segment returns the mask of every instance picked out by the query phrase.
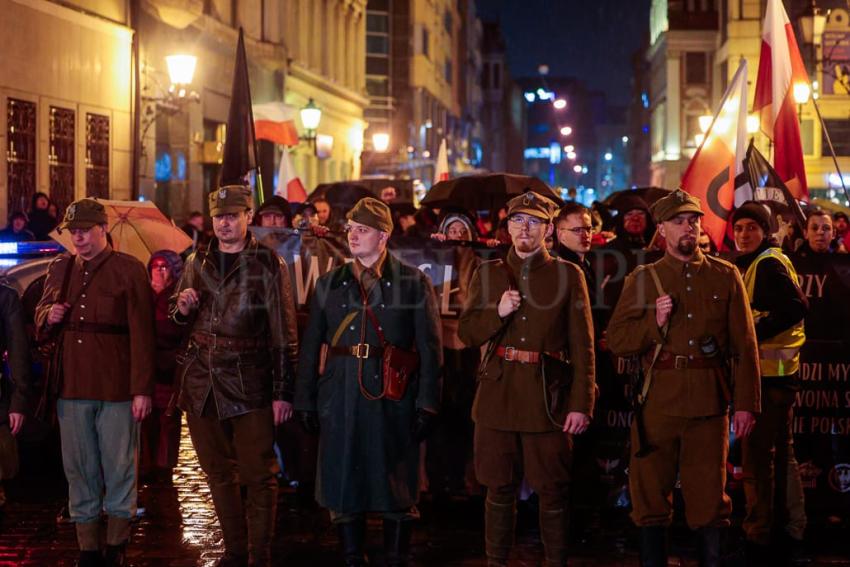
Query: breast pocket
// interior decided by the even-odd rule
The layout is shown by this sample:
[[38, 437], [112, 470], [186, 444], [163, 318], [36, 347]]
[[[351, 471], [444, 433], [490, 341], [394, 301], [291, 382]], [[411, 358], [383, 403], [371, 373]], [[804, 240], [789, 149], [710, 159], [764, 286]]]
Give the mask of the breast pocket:
[[[92, 300], [87, 303], [94, 306], [93, 313], [95, 319], [98, 323], [117, 324], [124, 322], [126, 319], [126, 305], [123, 295], [113, 295], [105, 292], [101, 292]], [[81, 300], [81, 306], [86, 305], [85, 300]]]
[[705, 307], [708, 321], [720, 321], [725, 322], [728, 317], [729, 298], [726, 292], [719, 290], [709, 290], [704, 299], [703, 304]]

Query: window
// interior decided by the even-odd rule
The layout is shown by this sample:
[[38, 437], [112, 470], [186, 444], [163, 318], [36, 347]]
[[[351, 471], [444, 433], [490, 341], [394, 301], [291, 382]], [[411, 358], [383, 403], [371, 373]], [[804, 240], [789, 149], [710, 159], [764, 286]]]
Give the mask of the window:
[[366, 32], [389, 33], [389, 18], [387, 14], [374, 13], [370, 13], [367, 15]]
[[453, 31], [453, 20], [452, 15], [450, 11], [446, 10], [444, 13], [443, 22], [444, 28], [447, 33], [451, 36]]
[[420, 51], [426, 58], [430, 58], [430, 37], [429, 30], [422, 26], [420, 35], [421, 39]]
[[380, 54], [385, 55], [389, 53], [389, 40], [387, 35], [379, 35], [367, 34], [366, 43], [366, 52], [371, 55]]
[[49, 118], [49, 152], [48, 156], [49, 172], [49, 191], [50, 197], [55, 203], [60, 215], [74, 199], [75, 161], [74, 157], [75, 141], [75, 110], [51, 106]]
[[481, 85], [483, 89], [490, 89], [490, 63], [484, 62], [482, 66], [482, 70]]
[[389, 58], [382, 56], [368, 56], [366, 63], [366, 73], [369, 75], [389, 75]]
[[29, 207], [30, 202], [36, 186], [36, 104], [28, 101], [9, 98], [7, 108], [7, 210], [11, 212], [17, 210], [26, 211]]
[[707, 54], [704, 52], [687, 52], [685, 55], [685, 70], [686, 84], [693, 85], [704, 84], [708, 84], [707, 59]]
[[369, 95], [375, 97], [384, 97], [389, 96], [389, 80], [385, 77], [367, 77], [366, 82], [366, 87]]
[[109, 116], [87, 113], [86, 118], [86, 194], [88, 197], [109, 198]]
[[501, 76], [500, 78], [501, 65], [498, 63], [492, 63], [492, 89], [501, 89]]
[[[825, 119], [824, 124], [832, 142], [837, 156], [850, 156], [850, 120], [846, 119]], [[828, 144], [826, 138], [826, 133], [822, 131], [822, 148], [828, 148]]]
[[450, 61], [446, 61], [444, 67], [444, 75], [445, 79], [448, 84], [452, 84], [453, 81], [452, 64]]

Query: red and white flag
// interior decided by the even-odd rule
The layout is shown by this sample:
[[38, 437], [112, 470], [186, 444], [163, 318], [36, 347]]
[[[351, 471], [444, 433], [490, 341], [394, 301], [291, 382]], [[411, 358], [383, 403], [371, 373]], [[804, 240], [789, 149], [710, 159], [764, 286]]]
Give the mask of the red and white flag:
[[255, 130], [255, 138], [267, 140], [285, 146], [294, 146], [298, 144], [299, 140], [295, 124], [295, 108], [282, 102], [270, 102], [252, 106]]
[[275, 193], [291, 202], [306, 202], [307, 194], [302, 182], [295, 171], [288, 149], [283, 148], [280, 161], [278, 176], [278, 183]]
[[769, 0], [765, 16], [758, 73], [755, 91], [753, 110], [760, 113], [761, 130], [773, 141], [774, 168], [796, 199], [809, 199], [794, 92], [794, 84], [809, 85], [808, 76], [797, 45], [793, 29], [781, 0]]
[[441, 181], [445, 181], [449, 179], [449, 170], [447, 150], [446, 140], [444, 138], [441, 143], [439, 149], [436, 162], [435, 173], [433, 183], [435, 184]]
[[700, 145], [682, 177], [681, 186], [684, 191], [699, 198], [704, 215], [702, 225], [718, 248], [724, 249], [724, 238], [727, 234], [727, 222], [736, 201], [736, 177], [743, 172], [743, 162], [746, 152], [746, 122], [748, 98], [747, 91], [747, 63], [743, 58], [740, 64]]

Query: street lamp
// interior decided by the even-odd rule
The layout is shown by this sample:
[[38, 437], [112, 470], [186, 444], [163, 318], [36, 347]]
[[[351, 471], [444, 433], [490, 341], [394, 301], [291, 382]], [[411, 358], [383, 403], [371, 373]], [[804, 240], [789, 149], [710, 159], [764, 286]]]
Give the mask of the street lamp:
[[555, 109], [560, 110], [566, 108], [567, 104], [567, 103], [565, 99], [556, 99], [553, 103], [553, 105]]
[[140, 150], [139, 155], [145, 155], [145, 138], [149, 129], [160, 116], [173, 116], [182, 112], [186, 109], [189, 103], [200, 103], [200, 95], [196, 92], [187, 89], [192, 83], [197, 63], [197, 57], [186, 54], [173, 54], [165, 57], [170, 84], [167, 90], [158, 94], [144, 94], [149, 92], [151, 83], [158, 84], [157, 79], [149, 74], [151, 70], [146, 64], [145, 71], [146, 83], [141, 95], [141, 99], [146, 105], [143, 117], [141, 121]]
[[390, 139], [390, 135], [387, 133], [374, 133], [372, 136], [372, 140], [373, 150], [378, 153], [383, 153], [387, 151], [389, 146]]
[[705, 114], [698, 117], [698, 121], [699, 127], [702, 133], [705, 134], [710, 127], [713, 120], [713, 116], [709, 114]]
[[190, 85], [192, 82], [197, 62], [197, 57], [186, 54], [173, 54], [165, 57], [169, 76], [172, 86]]
[[569, 136], [572, 132], [572, 128], [568, 126], [563, 126], [565, 127], [560, 128], [560, 131], [561, 135], [565, 136]]
[[760, 128], [760, 120], [759, 116], [754, 114], [749, 114], [746, 119], [746, 129], [748, 134], [754, 134], [758, 132]]
[[613, 159], [613, 155], [612, 152], [606, 152], [603, 157], [605, 161], [610, 161]]
[[800, 15], [798, 18], [800, 25], [803, 38], [806, 43], [813, 44], [818, 43], [824, 31], [827, 19], [825, 15], [820, 14], [812, 1]]
[[804, 82], [797, 82], [793, 84], [793, 97], [798, 106], [798, 119], [802, 121], [802, 106], [807, 103], [811, 94], [811, 90], [808, 84]]
[[321, 108], [320, 110], [311, 97], [308, 101], [307, 105], [300, 110], [300, 117], [306, 134], [301, 138], [311, 142], [315, 142], [316, 135], [316, 131], [321, 120], [322, 114]]

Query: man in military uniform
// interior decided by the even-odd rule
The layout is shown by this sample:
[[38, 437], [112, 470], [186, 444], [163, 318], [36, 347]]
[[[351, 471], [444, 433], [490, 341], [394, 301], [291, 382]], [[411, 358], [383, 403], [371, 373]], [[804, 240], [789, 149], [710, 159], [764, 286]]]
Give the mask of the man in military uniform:
[[[348, 243], [353, 260], [320, 277], [311, 301], [309, 322], [304, 334], [296, 393], [296, 408], [305, 430], [320, 434], [316, 495], [319, 503], [330, 510], [332, 521], [337, 525], [346, 565], [365, 565], [363, 554], [367, 511], [382, 514], [387, 566], [407, 565], [412, 520], [418, 517], [416, 508], [419, 492], [419, 444], [431, 431], [439, 402], [442, 353], [438, 307], [431, 282], [422, 272], [397, 260], [385, 249], [393, 226], [390, 207], [375, 198], [363, 198], [347, 214]], [[418, 365], [413, 368], [403, 394], [388, 397], [383, 354], [389, 347], [418, 352]]]
[[459, 336], [470, 348], [488, 344], [488, 359], [478, 377], [479, 384], [472, 412], [475, 423], [474, 450], [475, 470], [479, 481], [488, 488], [485, 506], [485, 541], [488, 566], [505, 566], [513, 541], [517, 488], [524, 475], [540, 497], [540, 529], [548, 567], [567, 565], [567, 503], [571, 457], [571, 435], [584, 432], [590, 423], [595, 394], [592, 322], [587, 288], [581, 270], [574, 264], [550, 256], [543, 242], [553, 231], [552, 219], [557, 207], [551, 200], [531, 192], [508, 201], [508, 227], [513, 243], [506, 260], [484, 262], [473, 276], [467, 303], [460, 317]]
[[[637, 268], [628, 278], [608, 327], [608, 345], [616, 355], [642, 357], [646, 399], [642, 409], [645, 438], [638, 429], [641, 423], [635, 418], [631, 433], [630, 491], [633, 505], [632, 519], [641, 529], [641, 564], [647, 566], [667, 565], [666, 530], [672, 519], [672, 495], [678, 474], [685, 503], [686, 520], [690, 528], [700, 530], [700, 565], [719, 565], [722, 529], [728, 526], [732, 503], [724, 492], [729, 423], [727, 413], [732, 400], [736, 409], [733, 420], [736, 437], [743, 438], [751, 432], [760, 405], [757, 345], [746, 292], [737, 269], [727, 262], [702, 254], [697, 245], [702, 213], [698, 199], [678, 190], [656, 202], [653, 212], [666, 242], [666, 254], [660, 261]], [[637, 456], [639, 449], [650, 450], [647, 455]], [[730, 383], [730, 364], [735, 383]]]
[[154, 321], [153, 297], [145, 267], [137, 258], [113, 250], [107, 240], [107, 214], [102, 204], [93, 199], [82, 199], [70, 204], [58, 229], [70, 231], [76, 255], [63, 254], [50, 263], [42, 297], [36, 309], [36, 332], [41, 338], [58, 337], [62, 344], [62, 381], [54, 385], [58, 398], [57, 409], [65, 473], [69, 484], [69, 513], [76, 526], [81, 565], [100, 565], [100, 517], [104, 509], [108, 517], [106, 558], [109, 565], [123, 565], [131, 520], [136, 516], [138, 423], [150, 413], [154, 379]]
[[[760, 359], [762, 410], [751, 435], [743, 443], [743, 478], [748, 510], [743, 525], [747, 540], [749, 564], [773, 564], [787, 556], [783, 544], [790, 544], [794, 553], [801, 553], [806, 520], [803, 491], [798, 464], [795, 457], [792, 432], [793, 404], [800, 386], [800, 350], [805, 342], [804, 319], [807, 312], [807, 300], [799, 286], [799, 279], [792, 263], [770, 240], [770, 212], [762, 203], [747, 201], [734, 211], [732, 219], [735, 242], [741, 254], [735, 262], [742, 273], [754, 319]], [[787, 534], [788, 541], [774, 541], [777, 545], [770, 547], [773, 532]], [[771, 558], [770, 551], [779, 552]]]
[[[273, 250], [260, 245], [248, 231], [252, 216], [251, 188], [231, 184], [209, 194], [209, 202], [215, 236], [207, 249], [200, 249], [189, 257], [171, 302], [171, 314], [177, 324], [185, 325], [189, 338], [187, 349], [178, 358], [179, 407], [185, 411], [192, 441], [207, 479], [224, 538], [225, 554], [219, 565], [248, 565], [265, 566], [271, 561], [269, 548], [274, 529], [278, 467], [273, 448], [275, 426], [291, 418], [297, 343], [297, 329], [288, 268]], [[247, 510], [243, 510], [239, 483], [247, 485]]]

